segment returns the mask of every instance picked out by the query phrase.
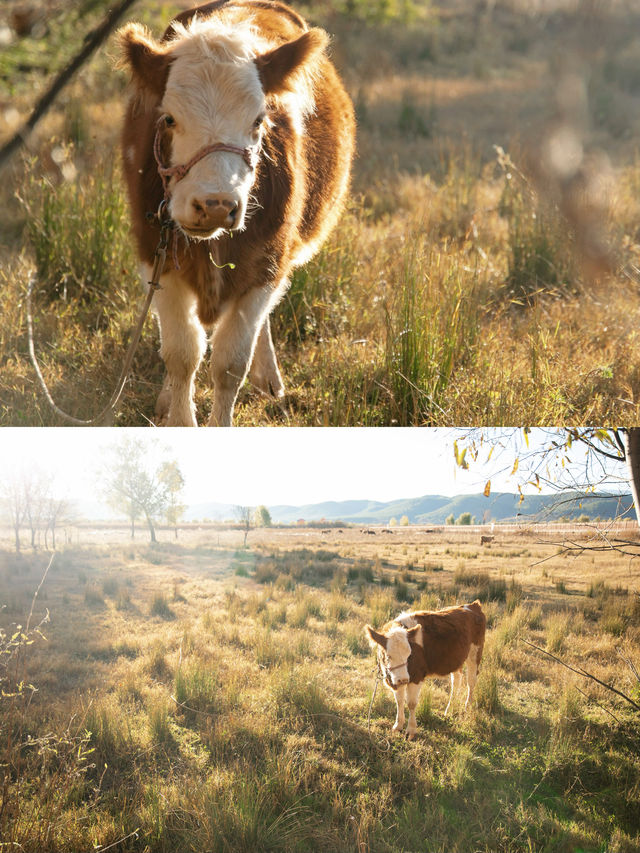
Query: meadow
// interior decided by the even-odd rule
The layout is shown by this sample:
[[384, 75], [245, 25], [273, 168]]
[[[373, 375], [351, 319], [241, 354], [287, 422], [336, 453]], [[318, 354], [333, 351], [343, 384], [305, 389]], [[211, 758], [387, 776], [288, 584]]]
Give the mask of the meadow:
[[[2, 848], [36, 853], [108, 849], [141, 853], [191, 851], [350, 851], [354, 853], [506, 851], [629, 853], [640, 849], [640, 718], [631, 703], [551, 660], [544, 651], [588, 672], [640, 703], [640, 606], [637, 567], [620, 553], [585, 552], [578, 560], [561, 549], [562, 533], [549, 529], [496, 531], [493, 543], [481, 547], [479, 528], [399, 529], [374, 536], [355, 529], [267, 529], [250, 531], [246, 550], [237, 530], [165, 532], [156, 546], [128, 541], [125, 531], [97, 531], [58, 551], [35, 599], [49, 553], [11, 554], [8, 532], [0, 556], [2, 651], [0, 833]], [[449, 680], [432, 680], [422, 691], [415, 742], [391, 734], [395, 705], [385, 689], [374, 690], [374, 657], [363, 635], [366, 622], [378, 626], [403, 608], [435, 608], [480, 597], [490, 625], [475, 703], [466, 714], [459, 705], [444, 719]], [[564, 535], [587, 545], [590, 533], [584, 525]]]
[[[357, 108], [358, 150], [349, 202], [339, 227], [317, 257], [297, 273], [273, 320], [274, 334], [288, 393], [284, 410], [245, 385], [236, 414], [240, 425], [405, 425], [549, 423], [636, 423], [639, 414], [638, 271], [640, 262], [637, 135], [640, 96], [638, 10], [634, 3], [496, 0], [492, 2], [393, 0], [329, 0], [293, 5], [332, 34], [331, 52]], [[3, 322], [0, 332], [0, 425], [59, 425], [43, 398], [28, 359], [25, 296], [30, 275], [35, 272], [34, 329], [44, 375], [58, 404], [77, 418], [90, 418], [102, 409], [116, 382], [142, 298], [117, 154], [126, 89], [124, 74], [114, 69], [115, 47], [111, 40], [81, 71], [31, 137], [28, 148], [5, 168], [0, 188], [0, 282]], [[81, 38], [100, 18], [104, 4], [85, 0], [77, 4], [33, 2], [46, 15], [31, 35], [11, 36], [0, 58], [0, 142], [15, 131], [50, 78], [81, 45]], [[163, 372], [155, 323], [149, 318], [116, 424], [143, 425], [150, 421]], [[130, 13], [157, 33], [186, 2], [158, 4], [140, 0]], [[197, 400], [201, 422], [212, 404], [204, 367], [199, 378]]]

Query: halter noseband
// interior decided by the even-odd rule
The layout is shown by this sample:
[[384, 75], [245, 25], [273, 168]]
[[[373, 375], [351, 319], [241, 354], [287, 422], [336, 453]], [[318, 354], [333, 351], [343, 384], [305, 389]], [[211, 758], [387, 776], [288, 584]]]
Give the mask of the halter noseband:
[[256, 148], [248, 147], [244, 148], [220, 142], [211, 144], [200, 149], [187, 163], [168, 167], [163, 165], [160, 148], [162, 127], [166, 116], [161, 116], [157, 123], [154, 141], [153, 150], [158, 172], [162, 180], [166, 200], [169, 196], [168, 182], [173, 176], [177, 183], [185, 177], [193, 166], [209, 154], [218, 151], [224, 151], [237, 154], [242, 157], [244, 161], [251, 171], [254, 171], [256, 166], [257, 152]]
[[[391, 667], [386, 665], [382, 660], [380, 654], [378, 657], [378, 665], [381, 676], [390, 686], [394, 686], [392, 684], [390, 673], [396, 670], [404, 667], [408, 667], [408, 660], [398, 665]], [[408, 680], [398, 682], [398, 686], [408, 682]]]

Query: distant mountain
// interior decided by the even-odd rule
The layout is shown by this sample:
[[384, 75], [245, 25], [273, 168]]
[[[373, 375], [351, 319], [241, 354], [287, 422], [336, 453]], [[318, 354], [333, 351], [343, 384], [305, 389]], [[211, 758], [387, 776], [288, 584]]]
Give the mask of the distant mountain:
[[[393, 516], [398, 520], [406, 515], [412, 524], [443, 524], [450, 514], [457, 518], [463, 513], [470, 512], [478, 522], [513, 520], [518, 517], [552, 521], [564, 517], [575, 518], [583, 514], [593, 518], [612, 518], [626, 512], [629, 519], [635, 519], [632, 497], [628, 494], [617, 497], [590, 495], [574, 492], [558, 494], [526, 496], [521, 504], [519, 494], [507, 493], [493, 493], [487, 498], [481, 493], [453, 497], [433, 495], [382, 502], [366, 500], [329, 501], [320, 503], [300, 505], [276, 505], [268, 507], [274, 523], [289, 524], [302, 519], [309, 521], [341, 521], [358, 524], [387, 524]], [[236, 518], [236, 506], [232, 504], [208, 502], [189, 506], [183, 517], [185, 521], [222, 521]], [[110, 509], [100, 503], [77, 504], [78, 512], [86, 518], [105, 519], [116, 517]]]
[[413, 524], [443, 524], [452, 513], [456, 519], [461, 513], [470, 512], [480, 523], [484, 521], [503, 521], [523, 516], [545, 520], [556, 520], [562, 516], [574, 518], [584, 514], [590, 517], [612, 518], [626, 511], [629, 518], [636, 518], [630, 494], [619, 497], [586, 496], [579, 492], [558, 494], [527, 496], [521, 504], [519, 494], [507, 493], [496, 493], [486, 497], [482, 493], [452, 497], [432, 495], [386, 502], [359, 500], [292, 506], [282, 505], [269, 507], [274, 523], [293, 523], [301, 518], [308, 521], [333, 520], [364, 524], [387, 523], [392, 516], [399, 520], [405, 514]]

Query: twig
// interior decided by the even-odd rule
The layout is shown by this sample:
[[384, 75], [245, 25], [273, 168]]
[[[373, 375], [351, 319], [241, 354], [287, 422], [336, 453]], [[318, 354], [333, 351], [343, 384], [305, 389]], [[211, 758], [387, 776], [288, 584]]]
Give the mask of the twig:
[[636, 710], [640, 711], [640, 706], [628, 696], [590, 673], [580, 668], [576, 668], [568, 664], [556, 656], [536, 645], [528, 641], [523, 639], [522, 642], [529, 646], [546, 655], [566, 668], [575, 673], [592, 680], [604, 687], [611, 692], [619, 696], [633, 706]]
[[26, 625], [25, 634], [28, 635], [31, 621], [37, 597], [42, 587], [47, 576], [49, 570], [53, 562], [55, 555], [55, 551], [51, 556], [51, 557], [40, 582], [33, 596], [30, 610]]
[[116, 841], [105, 847], [98, 846], [94, 848], [95, 853], [104, 853], [108, 850], [113, 848], [132, 837], [138, 837], [139, 829], [141, 828], [137, 828], [126, 836]]
[[119, 4], [115, 6], [100, 25], [85, 37], [83, 48], [61, 71], [35, 106], [29, 118], [16, 134], [0, 149], [0, 169], [14, 152], [25, 144], [29, 134], [51, 106], [59, 93], [67, 84], [75, 73], [108, 36], [116, 25], [119, 19], [136, 0], [122, 0]]

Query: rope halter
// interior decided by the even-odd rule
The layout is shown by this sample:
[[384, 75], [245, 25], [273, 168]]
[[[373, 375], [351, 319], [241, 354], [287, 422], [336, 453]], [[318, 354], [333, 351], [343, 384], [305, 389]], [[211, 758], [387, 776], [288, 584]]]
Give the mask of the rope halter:
[[391, 687], [408, 683], [408, 679], [400, 681], [395, 685], [393, 685], [391, 677], [391, 672], [404, 667], [408, 667], [408, 658], [405, 662], [392, 667], [386, 665], [381, 653], [378, 656], [378, 670], [382, 679]]
[[184, 179], [192, 167], [209, 154], [219, 151], [225, 151], [241, 156], [251, 172], [255, 170], [257, 163], [257, 148], [253, 147], [244, 148], [221, 142], [214, 143], [201, 148], [196, 153], [187, 163], [173, 166], [166, 166], [162, 163], [161, 146], [162, 131], [166, 124], [166, 118], [163, 114], [157, 122], [153, 150], [158, 172], [162, 180], [165, 197], [168, 201], [169, 195], [169, 183], [171, 178], [175, 178], [176, 183]]

